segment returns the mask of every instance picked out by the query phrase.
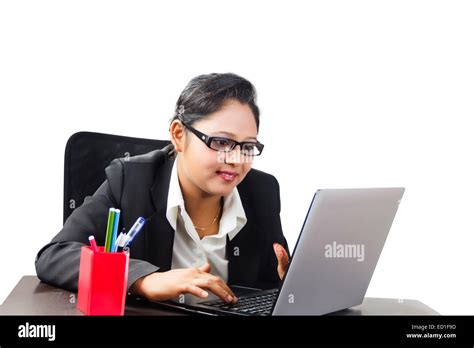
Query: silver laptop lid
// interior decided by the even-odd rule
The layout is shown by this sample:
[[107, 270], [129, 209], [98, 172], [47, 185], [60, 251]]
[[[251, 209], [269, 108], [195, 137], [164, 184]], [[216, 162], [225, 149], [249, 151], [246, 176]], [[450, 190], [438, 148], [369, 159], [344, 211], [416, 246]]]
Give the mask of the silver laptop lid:
[[370, 188], [368, 189], [328, 189], [318, 190], [314, 196], [301, 232], [272, 315], [321, 315], [361, 304], [363, 299], [404, 192], [404, 188]]

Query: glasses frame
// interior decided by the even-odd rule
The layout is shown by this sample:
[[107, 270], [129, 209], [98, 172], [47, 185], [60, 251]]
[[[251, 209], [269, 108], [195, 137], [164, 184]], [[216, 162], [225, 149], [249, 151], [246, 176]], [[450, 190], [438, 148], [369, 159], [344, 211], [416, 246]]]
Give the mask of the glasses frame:
[[[242, 155], [251, 157], [260, 156], [263, 151], [264, 146], [265, 145], [257, 141], [253, 142], [254, 141], [249, 141], [239, 142], [235, 140], [230, 138], [222, 137], [209, 136], [199, 131], [181, 120], [179, 121], [195, 135], [204, 143], [205, 143], [207, 147], [215, 151], [221, 152], [228, 153], [232, 152], [238, 144], [240, 146], [240, 150]], [[211, 144], [214, 139], [219, 139], [229, 141], [233, 144], [229, 150], [225, 151], [217, 150], [211, 147]], [[244, 144], [251, 144], [257, 147], [260, 152], [256, 155], [251, 155], [242, 153], [242, 149]]]

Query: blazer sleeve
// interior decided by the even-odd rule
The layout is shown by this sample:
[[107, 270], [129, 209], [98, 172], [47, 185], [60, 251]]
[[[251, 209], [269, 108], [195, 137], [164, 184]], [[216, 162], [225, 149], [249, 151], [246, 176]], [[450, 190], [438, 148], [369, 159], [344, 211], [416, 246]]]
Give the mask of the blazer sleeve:
[[[123, 163], [115, 159], [106, 170], [107, 179], [92, 196], [86, 198], [84, 202], [80, 207], [76, 208], [66, 221], [61, 231], [48, 244], [41, 248], [36, 257], [35, 264], [37, 276], [42, 281], [77, 293], [81, 247], [88, 244], [88, 236], [94, 235], [99, 245], [104, 245], [108, 212], [110, 207], [119, 207], [123, 178]], [[138, 279], [159, 270], [159, 268], [144, 260], [130, 259], [128, 279], [128, 289]]]

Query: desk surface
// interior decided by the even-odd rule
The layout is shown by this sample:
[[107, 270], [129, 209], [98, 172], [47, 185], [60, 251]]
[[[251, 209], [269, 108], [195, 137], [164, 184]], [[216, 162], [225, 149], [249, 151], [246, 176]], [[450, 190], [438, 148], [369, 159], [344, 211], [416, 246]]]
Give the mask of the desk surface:
[[[71, 292], [48, 285], [39, 281], [36, 276], [23, 276], [4, 302], [0, 307], [0, 315], [83, 315], [76, 308], [76, 302], [77, 298], [76, 294]], [[440, 314], [417, 300], [376, 298], [365, 298], [361, 305], [348, 309], [334, 313], [338, 315], [435, 315]], [[178, 312], [165, 309], [159, 308], [142, 303], [127, 300], [125, 315], [160, 315], [165, 316], [176, 315], [187, 315], [183, 312]]]

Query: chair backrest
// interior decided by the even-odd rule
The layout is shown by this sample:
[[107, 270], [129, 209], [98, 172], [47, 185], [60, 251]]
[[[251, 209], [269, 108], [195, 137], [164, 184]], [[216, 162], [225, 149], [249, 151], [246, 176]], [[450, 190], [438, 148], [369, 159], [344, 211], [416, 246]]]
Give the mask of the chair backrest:
[[105, 180], [105, 169], [113, 159], [117, 158], [133, 156], [143, 154], [164, 147], [170, 143], [170, 141], [137, 138], [122, 136], [89, 132], [79, 132], [72, 135], [67, 142], [65, 152], [64, 181], [64, 191], [63, 224], [75, 208], [81, 206], [86, 196], [91, 196]]

